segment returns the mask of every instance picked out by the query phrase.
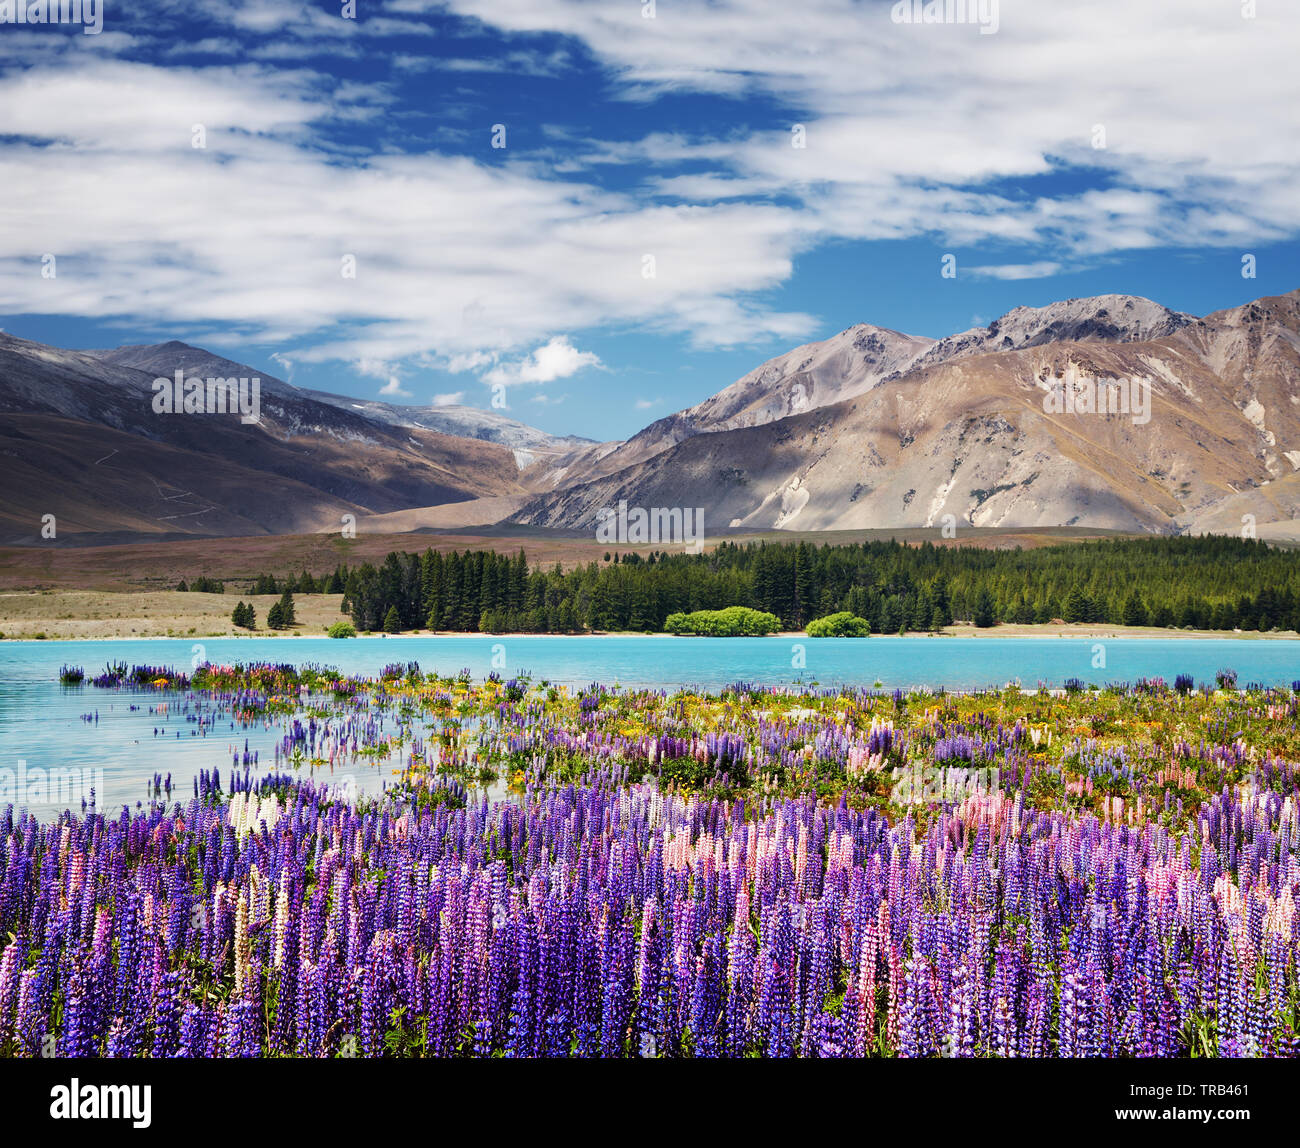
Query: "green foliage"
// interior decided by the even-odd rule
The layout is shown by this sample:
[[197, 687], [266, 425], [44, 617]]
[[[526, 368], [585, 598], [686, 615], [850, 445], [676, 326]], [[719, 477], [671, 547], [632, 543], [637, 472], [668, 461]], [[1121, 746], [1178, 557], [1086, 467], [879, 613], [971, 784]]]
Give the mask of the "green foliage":
[[719, 610], [701, 610], [688, 613], [674, 613], [666, 619], [664, 628], [668, 632], [679, 635], [692, 635], [722, 637], [747, 636], [762, 636], [781, 629], [781, 620], [773, 614], [742, 606], [732, 606]]
[[387, 633], [399, 633], [402, 629], [401, 619], [398, 613], [396, 606], [390, 606], [384, 619], [383, 628]]
[[352, 623], [345, 621], [341, 621], [331, 624], [327, 631], [327, 637], [334, 639], [340, 639], [353, 638], [357, 636], [357, 632]]
[[525, 632], [664, 631], [669, 617], [742, 605], [777, 617], [780, 629], [796, 629], [842, 611], [865, 620], [876, 633], [936, 630], [958, 621], [988, 627], [1000, 622], [1046, 624], [1057, 618], [1096, 623], [1253, 630], [1300, 627], [1300, 552], [1271, 548], [1258, 540], [1204, 536], [1116, 539], [1007, 550], [876, 541], [845, 545], [724, 542], [709, 554], [666, 553], [628, 554], [567, 569], [529, 566], [522, 551], [512, 556], [489, 551], [390, 553], [379, 566], [369, 563], [338, 571], [346, 608], [359, 632], [383, 629], [390, 608], [396, 609], [403, 630]]
[[807, 636], [816, 638], [829, 637], [867, 637], [870, 633], [870, 625], [866, 620], [847, 611], [842, 611], [817, 619], [809, 623], [806, 630]]
[[[316, 576], [305, 570], [297, 576], [291, 574], [281, 579], [270, 573], [259, 574], [248, 586], [246, 592], [250, 595], [278, 595], [287, 590], [292, 593], [343, 593], [347, 574], [347, 567], [339, 564], [332, 574]], [[182, 592], [224, 593], [224, 582], [203, 575], [187, 581], [182, 578], [175, 588]]]
[[283, 592], [278, 603], [280, 623], [280, 628], [287, 628], [293, 626], [296, 621], [296, 615], [292, 592], [286, 588]]
[[1124, 626], [1145, 626], [1148, 621], [1147, 610], [1136, 591], [1131, 591], [1124, 604], [1121, 619]]
[[241, 600], [234, 609], [231, 616], [232, 623], [236, 626], [250, 630], [256, 629], [256, 615], [254, 607], [250, 603], [246, 603]]

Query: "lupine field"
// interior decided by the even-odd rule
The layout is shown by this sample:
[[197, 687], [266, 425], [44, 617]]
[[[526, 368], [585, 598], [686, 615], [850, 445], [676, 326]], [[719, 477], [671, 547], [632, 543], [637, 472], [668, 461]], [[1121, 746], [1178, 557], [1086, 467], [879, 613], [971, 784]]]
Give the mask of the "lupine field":
[[[0, 1054], [129, 1057], [927, 1057], [1285, 1057], [1297, 1052], [1298, 692], [1217, 681], [961, 694], [735, 687], [714, 695], [437, 677], [409, 664], [364, 681], [310, 666], [201, 667], [190, 676], [155, 667], [65, 670], [64, 681], [92, 697], [124, 692], [200, 729], [277, 731], [272, 762], [233, 757], [229, 772], [201, 774], [182, 796], [161, 778], [135, 809], [70, 811], [51, 823], [10, 807], [0, 815]], [[336, 771], [361, 758], [387, 762], [393, 780], [380, 797], [343, 793]], [[490, 802], [480, 787], [491, 781], [506, 797]]]

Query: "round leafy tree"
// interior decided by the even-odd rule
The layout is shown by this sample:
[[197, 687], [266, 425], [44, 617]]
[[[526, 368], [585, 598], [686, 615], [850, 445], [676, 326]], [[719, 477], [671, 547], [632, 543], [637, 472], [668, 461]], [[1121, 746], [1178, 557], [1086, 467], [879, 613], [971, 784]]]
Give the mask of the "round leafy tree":
[[812, 621], [808, 624], [806, 632], [809, 637], [819, 638], [826, 637], [867, 637], [870, 632], [870, 626], [867, 620], [855, 615], [848, 611], [841, 611]]

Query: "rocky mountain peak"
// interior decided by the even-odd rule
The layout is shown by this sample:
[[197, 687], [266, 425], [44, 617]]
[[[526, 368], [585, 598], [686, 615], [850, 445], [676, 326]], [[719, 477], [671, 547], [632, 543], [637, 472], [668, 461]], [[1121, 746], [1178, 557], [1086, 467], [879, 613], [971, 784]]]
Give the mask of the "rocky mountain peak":
[[914, 365], [924, 367], [970, 355], [1022, 349], [1050, 343], [1067, 341], [1121, 343], [1148, 341], [1164, 337], [1198, 321], [1197, 316], [1175, 311], [1144, 297], [1120, 294], [1105, 294], [1096, 296], [1067, 299], [1039, 307], [1019, 306], [996, 318], [985, 327], [973, 329], [941, 339]]

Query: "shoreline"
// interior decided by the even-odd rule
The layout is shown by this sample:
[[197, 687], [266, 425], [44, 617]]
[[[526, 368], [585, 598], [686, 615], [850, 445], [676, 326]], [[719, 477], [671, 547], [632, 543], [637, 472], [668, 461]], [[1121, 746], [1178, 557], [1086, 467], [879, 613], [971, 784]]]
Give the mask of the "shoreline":
[[[295, 595], [298, 623], [290, 630], [266, 630], [265, 617], [278, 595], [216, 594], [173, 591], [0, 591], [0, 649], [9, 642], [44, 641], [108, 642], [173, 640], [195, 643], [216, 639], [325, 638], [329, 625], [349, 618], [340, 612], [341, 594]], [[1297, 631], [1244, 631], [1188, 630], [1093, 623], [1000, 624], [983, 630], [964, 622], [933, 633], [909, 632], [905, 639], [950, 638], [972, 641], [1010, 639], [1115, 641], [1138, 640], [1195, 641], [1300, 641]], [[423, 629], [396, 634], [369, 634], [370, 639], [465, 638], [497, 640], [542, 637], [622, 638], [696, 640], [696, 636], [634, 631], [542, 634], [525, 632], [431, 631]], [[781, 631], [768, 636], [791, 642], [856, 641], [874, 643], [898, 640], [899, 634], [873, 634], [864, 639], [811, 639], [802, 631]], [[253, 605], [260, 628], [252, 632], [233, 627], [229, 614], [238, 600]]]
[[[773, 639], [819, 643], [829, 641], [893, 642], [898, 640], [951, 639], [964, 640], [1163, 641], [1300, 641], [1300, 632], [1200, 631], [1125, 627], [1078, 629], [1058, 626], [1007, 625], [978, 630], [967, 627], [952, 627], [936, 632], [910, 632], [906, 634], [873, 634], [866, 638], [810, 638], [804, 631], [782, 631], [756, 638], [752, 636], [724, 639], [742, 641]], [[559, 632], [407, 631], [399, 633], [359, 632], [354, 639], [330, 639], [323, 629], [311, 632], [299, 630], [259, 630], [254, 632], [165, 634], [118, 633], [72, 636], [3, 635], [0, 639], [0, 650], [11, 644], [45, 644], [104, 642], [199, 642], [207, 640], [252, 640], [283, 639], [329, 640], [343, 643], [356, 640], [467, 639], [495, 640], [525, 638], [532, 639], [629, 639], [695, 641], [707, 636], [632, 631], [563, 633]]]

